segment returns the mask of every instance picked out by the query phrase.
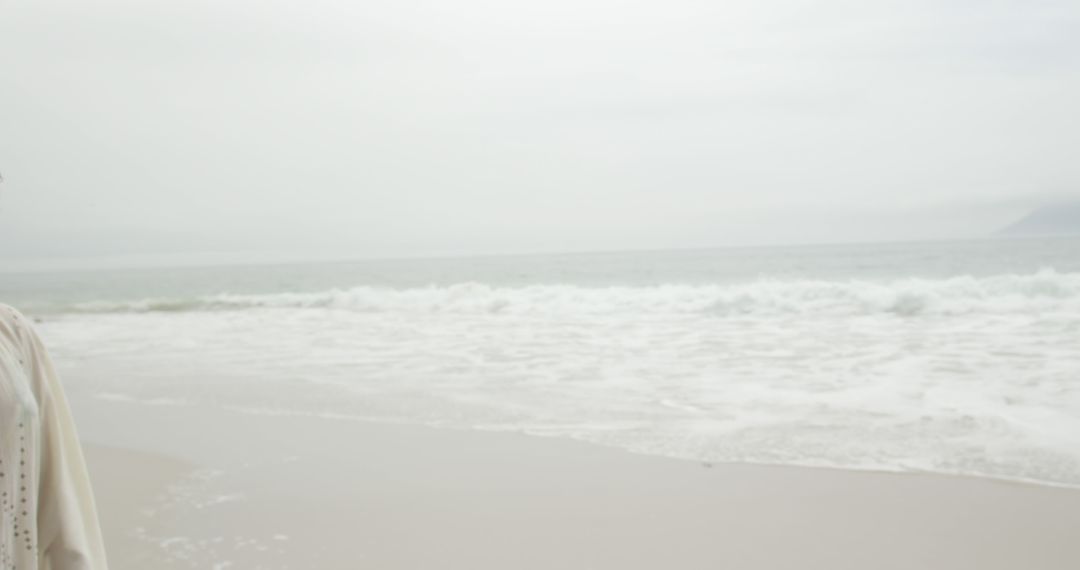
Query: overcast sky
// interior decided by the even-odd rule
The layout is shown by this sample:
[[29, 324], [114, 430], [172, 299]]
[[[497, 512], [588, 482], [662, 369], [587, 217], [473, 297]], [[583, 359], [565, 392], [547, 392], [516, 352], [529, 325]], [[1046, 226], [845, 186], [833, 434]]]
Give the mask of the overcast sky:
[[390, 0], [96, 0], [39, 0], [0, 7], [0, 259], [166, 252], [245, 251], [365, 257], [714, 246], [964, 237], [986, 234], [1048, 200], [1080, 194], [1080, 3], [1069, 1], [834, 1]]

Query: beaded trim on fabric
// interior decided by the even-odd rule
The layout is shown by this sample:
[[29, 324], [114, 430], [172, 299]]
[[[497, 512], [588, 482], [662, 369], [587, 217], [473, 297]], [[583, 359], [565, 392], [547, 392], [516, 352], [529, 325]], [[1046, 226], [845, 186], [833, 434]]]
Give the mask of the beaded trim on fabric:
[[11, 479], [15, 485], [4, 485], [4, 490], [0, 494], [0, 514], [3, 518], [5, 533], [0, 543], [0, 567], [15, 570], [19, 568], [14, 551], [21, 548], [31, 551], [30, 554], [35, 560], [37, 555], [35, 519], [31, 514], [34, 504], [32, 492], [28, 491], [32, 487], [26, 477], [28, 470], [26, 466], [26, 435], [27, 431], [25, 421], [18, 422], [20, 444], [18, 465], [8, 465], [0, 459], [0, 479]]
[[[29, 375], [26, 367], [22, 328], [17, 314], [12, 313], [9, 319], [0, 320], [0, 325], [10, 325], [0, 339], [0, 524], [0, 570], [32, 570], [37, 568], [38, 555], [36, 510], [37, 506], [37, 474], [38, 406], [29, 385]], [[6, 342], [4, 337], [15, 342]]]

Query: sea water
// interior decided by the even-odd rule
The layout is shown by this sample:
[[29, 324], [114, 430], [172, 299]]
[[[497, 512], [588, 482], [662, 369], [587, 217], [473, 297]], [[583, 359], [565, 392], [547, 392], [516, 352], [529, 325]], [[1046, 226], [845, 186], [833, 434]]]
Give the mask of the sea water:
[[162, 405], [213, 405], [250, 413], [295, 413], [526, 433], [584, 440], [640, 452], [706, 461], [733, 461], [952, 473], [1080, 487], [1080, 238], [1042, 238], [800, 247], [587, 253], [0, 274], [0, 298], [33, 316], [62, 370], [99, 371], [79, 375], [79, 388], [97, 397]]

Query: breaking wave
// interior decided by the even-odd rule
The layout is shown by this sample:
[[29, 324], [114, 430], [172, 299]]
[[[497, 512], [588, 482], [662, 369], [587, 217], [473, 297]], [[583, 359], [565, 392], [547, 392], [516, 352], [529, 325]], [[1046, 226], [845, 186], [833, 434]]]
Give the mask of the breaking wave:
[[784, 280], [766, 279], [736, 284], [675, 284], [595, 287], [555, 284], [508, 287], [469, 281], [450, 285], [403, 288], [364, 286], [307, 293], [241, 294], [219, 294], [188, 298], [155, 298], [126, 301], [96, 301], [49, 307], [49, 312], [104, 313], [129, 312], [177, 312], [288, 308], [311, 308], [380, 313], [561, 314], [697, 314], [727, 316], [892, 314], [902, 316], [1023, 312], [1080, 309], [1080, 273], [1060, 273], [1050, 268], [1026, 275], [1009, 274], [985, 277], [959, 276], [943, 279], [912, 278], [880, 282], [861, 280]]

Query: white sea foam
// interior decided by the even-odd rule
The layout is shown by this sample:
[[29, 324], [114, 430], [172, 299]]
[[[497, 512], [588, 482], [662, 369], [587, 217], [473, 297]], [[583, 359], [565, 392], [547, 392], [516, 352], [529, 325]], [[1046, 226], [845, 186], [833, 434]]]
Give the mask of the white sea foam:
[[565, 285], [491, 286], [479, 283], [397, 289], [362, 287], [324, 292], [210, 296], [195, 299], [83, 305], [41, 323], [62, 361], [109, 368], [117, 373], [93, 375], [90, 388], [108, 398], [121, 393], [137, 401], [185, 401], [249, 409], [504, 430], [582, 439], [644, 452], [712, 461], [742, 461], [957, 473], [1080, 486], [1080, 274], [1045, 270], [1030, 274], [884, 281], [762, 280], [738, 284], [595, 287]]
[[137, 403], [147, 405], [182, 406], [189, 403], [185, 400], [177, 398], [153, 398], [137, 399], [128, 394], [118, 393], [103, 392], [95, 395], [96, 398], [104, 400], [122, 402]]
[[475, 282], [401, 289], [366, 286], [309, 293], [280, 293], [256, 295], [222, 294], [189, 298], [161, 298], [114, 302], [84, 302], [58, 308], [62, 312], [170, 312], [281, 308], [327, 308], [380, 313], [594, 314], [626, 313], [641, 314], [697, 313], [719, 315], [852, 315], [882, 313], [902, 315], [937, 314], [947, 315], [977, 312], [1022, 312], [1080, 304], [1080, 273], [1059, 273], [1049, 268], [1033, 274], [982, 277], [962, 276], [937, 280], [915, 278], [881, 282], [861, 280], [837, 281], [764, 279], [748, 283], [721, 285], [683, 285], [585, 287], [576, 285], [532, 285], [517, 287], [501, 287]]

